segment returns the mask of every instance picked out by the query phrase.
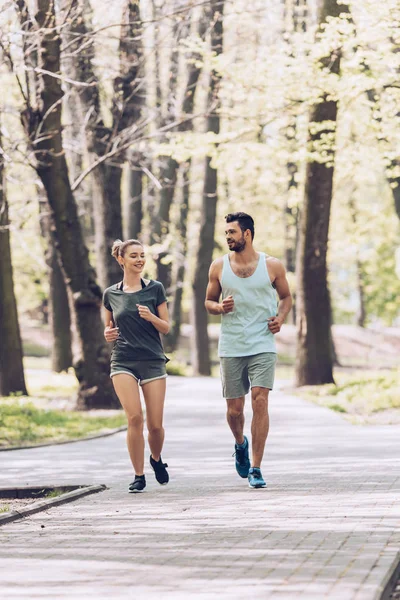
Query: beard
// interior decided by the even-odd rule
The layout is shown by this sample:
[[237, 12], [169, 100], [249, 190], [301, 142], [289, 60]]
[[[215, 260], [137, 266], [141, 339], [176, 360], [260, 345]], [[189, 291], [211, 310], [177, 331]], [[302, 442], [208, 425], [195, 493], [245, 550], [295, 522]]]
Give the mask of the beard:
[[246, 243], [243, 235], [242, 238], [242, 239], [236, 242], [234, 242], [230, 247], [229, 245], [229, 250], [235, 252], [241, 252], [245, 249]]

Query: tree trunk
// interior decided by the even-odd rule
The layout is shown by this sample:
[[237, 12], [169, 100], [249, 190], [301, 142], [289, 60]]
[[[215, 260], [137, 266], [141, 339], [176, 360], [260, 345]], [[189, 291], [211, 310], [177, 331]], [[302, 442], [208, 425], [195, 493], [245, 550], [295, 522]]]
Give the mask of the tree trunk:
[[126, 234], [125, 239], [138, 239], [140, 236], [142, 227], [143, 211], [143, 170], [141, 164], [143, 160], [143, 157], [137, 153], [131, 153], [129, 161], [128, 184], [128, 195], [126, 205]]
[[[193, 354], [194, 362], [193, 366], [195, 374], [206, 375], [211, 375], [211, 366], [208, 330], [208, 315], [204, 305], [205, 296], [208, 279], [208, 272], [213, 255], [217, 200], [217, 171], [211, 166], [211, 157], [207, 157], [205, 163], [205, 178], [203, 191], [202, 210], [199, 241], [193, 285], [194, 332], [193, 339], [194, 343]], [[223, 18], [224, 2], [219, 0], [211, 0], [208, 11], [210, 16], [211, 30], [211, 49], [217, 56], [221, 54], [223, 49]], [[212, 69], [210, 80], [210, 85], [208, 101], [207, 131], [218, 134], [220, 130], [220, 118], [218, 112], [220, 104], [219, 97], [220, 75]]]
[[160, 178], [162, 186], [160, 193], [159, 209], [155, 215], [155, 219], [153, 223], [152, 238], [153, 243], [160, 244], [160, 249], [155, 257], [155, 261], [157, 266], [157, 278], [164, 286], [169, 294], [171, 283], [171, 274], [170, 241], [168, 237], [170, 228], [170, 212], [175, 190], [178, 166], [178, 162], [169, 157], [161, 157], [161, 161]]
[[[179, 222], [176, 227], [178, 237], [180, 238], [174, 253], [174, 271], [172, 275], [172, 284], [173, 296], [171, 314], [171, 331], [165, 339], [167, 350], [171, 352], [176, 350], [178, 344], [182, 319], [181, 314], [183, 292], [186, 269], [187, 235], [187, 222], [189, 213], [190, 195], [190, 185], [191, 161], [190, 159], [182, 166], [182, 183], [183, 181], [181, 204], [179, 214]], [[188, 70], [187, 79], [183, 99], [181, 113], [183, 117], [188, 117], [193, 116], [195, 96], [198, 82], [202, 68], [200, 58], [196, 53], [193, 53]], [[204, 11], [198, 22], [198, 35], [200, 39], [204, 40], [207, 28], [207, 20]], [[193, 120], [185, 120], [178, 128], [181, 132], [193, 130]]]
[[[288, 273], [295, 273], [296, 267], [296, 261], [299, 233], [299, 193], [297, 177], [299, 169], [297, 164], [291, 157], [287, 163], [288, 185], [283, 217], [285, 226], [284, 235], [284, 257], [285, 267]], [[289, 43], [293, 44], [293, 33], [307, 32], [307, 21], [308, 15], [307, 0], [283, 0], [283, 29], [282, 34]], [[285, 131], [286, 143], [290, 157], [294, 156], [298, 148], [297, 133], [297, 121], [298, 117], [295, 115], [288, 115], [288, 124]], [[294, 302], [289, 318], [294, 325], [296, 322], [296, 295], [294, 291], [293, 298]], [[291, 55], [293, 58], [293, 51]]]
[[[391, 175], [392, 172], [395, 173], [399, 171], [400, 165], [400, 161], [398, 158], [388, 157], [388, 164], [385, 170], [385, 174], [393, 196], [395, 210], [398, 217], [400, 220], [400, 177], [395, 175]], [[378, 90], [372, 89], [367, 91], [367, 96], [371, 104], [374, 108], [374, 119], [381, 127], [382, 123], [382, 118], [380, 112], [380, 94]], [[378, 138], [379, 142], [386, 140], [386, 132], [384, 132], [384, 128], [380, 127], [379, 135]], [[368, 64], [364, 63], [365, 70], [369, 69]], [[397, 113], [396, 117], [400, 117], [400, 113]]]
[[[101, 113], [99, 87], [93, 68], [94, 50], [93, 43], [83, 49], [79, 49], [83, 39], [86, 45], [90, 28], [91, 12], [87, 0], [63, 0], [64, 11], [68, 12], [70, 25], [62, 28], [64, 44], [69, 47], [69, 52], [74, 51], [75, 57], [65, 62], [68, 76], [72, 79], [80, 82], [96, 84], [92, 86], [79, 88], [79, 94], [81, 109], [81, 121], [86, 123], [85, 133], [88, 155], [92, 164], [110, 151], [112, 146], [117, 144], [124, 145], [133, 134], [130, 129], [140, 119], [143, 90], [139, 92], [142, 75], [142, 30], [138, 0], [124, 0], [119, 50], [120, 72], [114, 81], [114, 93], [112, 109], [113, 123], [111, 129], [105, 126]], [[104, 161], [97, 165], [92, 172], [94, 184], [93, 194], [96, 201], [94, 214], [98, 280], [104, 288], [119, 280], [121, 274], [119, 265], [109, 253], [114, 239], [123, 237], [122, 226], [121, 193], [122, 167], [126, 159], [126, 151], [122, 150], [108, 161]]]
[[38, 40], [38, 65], [40, 69], [38, 76], [38, 94], [36, 111], [29, 105], [22, 115], [22, 121], [37, 161], [37, 172], [43, 183], [53, 215], [65, 279], [68, 286], [72, 324], [76, 334], [74, 353], [74, 362], [75, 372], [79, 382], [78, 401], [79, 408], [111, 408], [119, 405], [109, 377], [109, 352], [103, 337], [103, 326], [100, 315], [101, 291], [95, 280], [93, 270], [89, 262], [87, 249], [84, 242], [74, 197], [71, 188], [62, 140], [61, 109], [62, 92], [60, 80], [52, 75], [60, 75], [60, 38], [56, 26], [54, 3], [50, 0], [37, 0], [35, 20], [38, 28], [35, 34]]
[[68, 295], [60, 262], [57, 251], [57, 239], [55, 233], [55, 229], [51, 219], [51, 211], [44, 193], [39, 189], [39, 207], [41, 232], [46, 244], [45, 261], [48, 268], [49, 288], [49, 294], [48, 303], [50, 327], [52, 335], [52, 348], [51, 352], [52, 370], [56, 372], [67, 371], [73, 364], [72, 350], [71, 323]]
[[[85, 141], [83, 133], [83, 115], [80, 109], [79, 90], [71, 84], [64, 82], [67, 89], [64, 104], [65, 111], [67, 115], [67, 123], [64, 130], [64, 145], [66, 152], [71, 181], [75, 181], [81, 174], [83, 170]], [[86, 178], [79, 186], [74, 193], [78, 207], [78, 211], [86, 242], [94, 239], [93, 200], [93, 192], [90, 178]], [[72, 70], [71, 65], [76, 58], [66, 50], [65, 54], [61, 51], [61, 65], [62, 71], [66, 73], [75, 74]]]
[[[316, 123], [330, 123], [316, 134], [309, 131], [309, 144], [315, 148], [323, 136], [332, 132], [334, 138], [325, 163], [312, 160], [307, 163], [304, 203], [301, 218], [298, 260], [297, 311], [297, 344], [296, 381], [297, 385], [314, 385], [334, 382], [333, 375], [333, 341], [331, 331], [331, 306], [327, 278], [327, 250], [335, 155], [334, 147], [337, 113], [337, 102], [329, 100], [325, 96], [313, 109], [310, 120], [311, 126]], [[349, 8], [344, 5], [339, 5], [336, 0], [324, 0], [321, 10], [319, 22], [322, 27], [328, 17], [337, 17]], [[340, 67], [340, 55], [336, 53], [324, 59], [323, 66], [338, 74]]]
[[[359, 305], [356, 317], [357, 321], [357, 325], [361, 327], [365, 327], [366, 321], [365, 294], [363, 275], [362, 262], [360, 259], [360, 254], [357, 250], [356, 270], [357, 274], [357, 286], [359, 297]], [[348, 203], [349, 207], [349, 210], [353, 224], [356, 228], [358, 218], [357, 211], [356, 203], [353, 197], [350, 196]]]
[[4, 154], [0, 152], [0, 275], [0, 396], [7, 396], [13, 393], [27, 395], [27, 391], [24, 376], [22, 347], [14, 287], [11, 256], [8, 209], [5, 186]]
[[365, 288], [363, 279], [362, 264], [358, 259], [356, 262], [357, 276], [357, 285], [359, 297], [359, 305], [357, 313], [357, 324], [359, 327], [366, 328], [366, 319], [365, 296]]
[[[152, 243], [159, 245], [159, 250], [155, 257], [157, 268], [157, 278], [164, 286], [168, 293], [170, 293], [171, 281], [171, 270], [172, 262], [171, 258], [170, 219], [171, 206], [173, 202], [179, 164], [175, 159], [169, 156], [160, 156], [159, 161], [159, 179], [161, 186], [158, 210], [152, 223]], [[165, 126], [174, 122], [178, 115], [177, 96], [180, 44], [181, 40], [188, 35], [188, 24], [190, 11], [188, 11], [182, 20], [181, 13], [175, 20], [172, 35], [172, 49], [169, 62], [169, 82], [165, 119], [160, 113], [159, 125]], [[182, 0], [176, 0], [172, 9], [178, 11], [182, 4]], [[160, 73], [160, 65], [156, 64], [156, 70]]]
[[167, 352], [172, 352], [176, 350], [179, 340], [182, 317], [181, 318], [182, 306], [182, 301], [186, 268], [187, 252], [187, 226], [189, 210], [190, 194], [190, 177], [191, 161], [189, 159], [182, 169], [182, 177], [183, 181], [181, 202], [179, 214], [179, 219], [180, 225], [179, 232], [179, 236], [176, 241], [173, 280], [174, 284], [172, 305], [171, 310], [171, 326], [169, 334], [164, 338], [165, 347]]

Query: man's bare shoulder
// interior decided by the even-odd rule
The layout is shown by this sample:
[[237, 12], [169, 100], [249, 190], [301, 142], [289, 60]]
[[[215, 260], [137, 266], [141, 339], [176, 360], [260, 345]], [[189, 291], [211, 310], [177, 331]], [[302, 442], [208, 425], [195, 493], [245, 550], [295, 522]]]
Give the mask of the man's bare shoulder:
[[223, 257], [219, 257], [212, 262], [210, 268], [210, 274], [219, 275], [222, 271], [223, 261]]
[[286, 271], [284, 266], [282, 262], [278, 259], [274, 257], [267, 255], [266, 258], [266, 264], [267, 268], [273, 287], [277, 287], [276, 286], [277, 281], [286, 278]]
[[278, 259], [269, 255], [266, 255], [266, 264], [271, 267], [275, 270], [275, 269], [279, 271], [285, 270], [283, 263]]

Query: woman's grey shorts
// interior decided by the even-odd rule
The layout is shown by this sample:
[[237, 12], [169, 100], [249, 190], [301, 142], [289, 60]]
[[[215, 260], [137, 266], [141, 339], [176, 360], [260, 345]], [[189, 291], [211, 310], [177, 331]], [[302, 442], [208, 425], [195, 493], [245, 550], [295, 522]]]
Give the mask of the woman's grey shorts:
[[153, 380], [162, 379], [167, 377], [166, 368], [166, 364], [164, 360], [135, 361], [115, 360], [111, 359], [111, 363], [110, 376], [111, 378], [119, 374], [128, 374], [135, 378], [141, 386]]
[[277, 357], [276, 353], [260, 353], [255, 355], [240, 357], [220, 357], [220, 366], [223, 394], [224, 398], [229, 399], [239, 398], [246, 395], [252, 387], [261, 387], [271, 389], [272, 391], [273, 387]]

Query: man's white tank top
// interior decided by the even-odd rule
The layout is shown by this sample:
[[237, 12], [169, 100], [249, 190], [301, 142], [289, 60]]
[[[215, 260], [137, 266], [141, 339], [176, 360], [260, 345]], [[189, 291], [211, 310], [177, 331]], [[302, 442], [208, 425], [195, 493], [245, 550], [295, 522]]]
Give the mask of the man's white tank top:
[[255, 271], [250, 277], [242, 278], [236, 275], [232, 270], [228, 254], [224, 255], [221, 280], [222, 298], [232, 295], [234, 302], [234, 308], [233, 312], [221, 315], [221, 328], [218, 352], [220, 357], [231, 357], [248, 356], [266, 352], [276, 353], [276, 346], [274, 336], [268, 328], [268, 318], [276, 316], [277, 312], [277, 296], [271, 282], [266, 264], [266, 254], [259, 251], [259, 261]]

